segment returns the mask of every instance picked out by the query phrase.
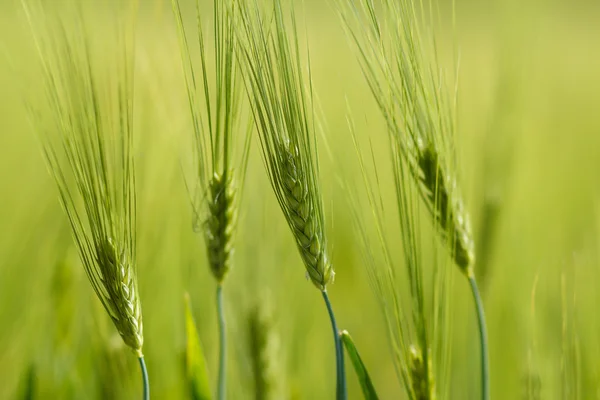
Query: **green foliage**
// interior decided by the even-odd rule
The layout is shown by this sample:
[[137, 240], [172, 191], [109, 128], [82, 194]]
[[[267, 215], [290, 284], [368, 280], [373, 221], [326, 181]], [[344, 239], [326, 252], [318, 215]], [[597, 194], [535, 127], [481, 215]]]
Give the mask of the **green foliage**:
[[188, 294], [186, 292], [185, 299], [186, 351], [186, 367], [187, 381], [189, 385], [191, 397], [195, 400], [208, 400], [212, 399], [206, 362], [202, 345], [199, 338], [197, 329], [194, 320], [191, 307], [191, 302]]
[[366, 367], [363, 362], [353, 341], [352, 338], [347, 331], [341, 331], [340, 336], [341, 340], [349, 356], [360, 383], [363, 395], [366, 400], [376, 400], [379, 398], [377, 394]]
[[[476, 228], [476, 274], [480, 285], [482, 261], [487, 264], [485, 302], [489, 332], [492, 399], [594, 399], [600, 388], [599, 252], [598, 193], [600, 122], [596, 112], [600, 97], [597, 2], [583, 0], [574, 8], [563, 2], [455, 2], [454, 17], [448, 1], [433, 1], [440, 71], [457, 66], [453, 54], [460, 54], [455, 111], [457, 164], [451, 168], [470, 211], [474, 227], [484, 226], [486, 193], [499, 193], [491, 236]], [[62, 276], [64, 251], [74, 243], [60, 232], [71, 229], [57, 198], [55, 184], [39, 149], [39, 136], [31, 133], [26, 114], [33, 108], [43, 125], [55, 118], [24, 14], [18, 0], [0, 1], [0, 342], [0, 399], [20, 398], [32, 364], [35, 372], [35, 397], [75, 399], [133, 399], [142, 395], [137, 363], [89, 286], [77, 254], [68, 264], [73, 275]], [[181, 154], [196, 154], [174, 20], [166, 0], [141, 1], [136, 28], [134, 139], [138, 282], [144, 310], [144, 355], [150, 369], [153, 399], [186, 399], [190, 397], [184, 362], [186, 342], [182, 291], [192, 291], [196, 321], [214, 389], [219, 345], [214, 307], [214, 276], [189, 222], [193, 217], [189, 193], [207, 195], [198, 211], [208, 211], [209, 188], [195, 192], [197, 172]], [[413, 324], [411, 296], [399, 220], [387, 127], [334, 12], [324, 1], [308, 0], [296, 4], [300, 50], [309, 49], [315, 108], [328, 119], [324, 131], [335, 163], [331, 163], [320, 142], [319, 179], [327, 228], [328, 254], [338, 273], [335, 285], [327, 285], [344, 328], [352, 332], [380, 398], [409, 398], [394, 376], [400, 347], [386, 346], [390, 328], [381, 317], [359, 250], [362, 239], [344, 202], [351, 197], [338, 186], [339, 178], [360, 183], [360, 171], [346, 128], [344, 98], [352, 112], [358, 145], [366, 160], [376, 160], [377, 170], [368, 170], [392, 262], [403, 322]], [[235, 240], [234, 273], [227, 275], [227, 306], [230, 346], [228, 395], [232, 399], [246, 399], [255, 392], [246, 334], [247, 308], [263, 290], [271, 291], [281, 339], [277, 371], [286, 382], [280, 398], [304, 399], [333, 397], [335, 383], [330, 328], [312, 285], [298, 280], [304, 265], [264, 173], [257, 140], [249, 161]], [[433, 228], [432, 219], [416, 191], [410, 197], [419, 210], [414, 222], [419, 233], [426, 309], [429, 315], [430, 347], [438, 399], [476, 399], [479, 392], [478, 353], [470, 294]], [[85, 10], [93, 72], [101, 74], [120, 53], [109, 51], [115, 18], [109, 7], [130, 1], [44, 0], [45, 15], [31, 11], [40, 33], [60, 10], [67, 35], [75, 35], [73, 13], [66, 13], [62, 4], [79, 5]], [[212, 0], [200, 0], [209, 74], [214, 74]], [[194, 61], [198, 61], [194, 1], [180, 1]], [[435, 287], [446, 289], [443, 305], [450, 323], [433, 329], [431, 293]], [[363, 219], [375, 261], [386, 271], [375, 222]], [[359, 382], [352, 371], [348, 376], [350, 398], [362, 397]], [[104, 94], [120, 74], [112, 74], [97, 85]], [[372, 207], [361, 200], [357, 214], [372, 217]], [[493, 162], [493, 173], [480, 176], [482, 160]], [[538, 281], [534, 316], [529, 301], [536, 276]], [[436, 259], [446, 280], [432, 279]], [[200, 112], [204, 113], [202, 79], [198, 72]], [[395, 328], [394, 298], [386, 296], [387, 304]], [[506, 157], [493, 155], [511, 138]], [[412, 334], [406, 344], [425, 351]], [[197, 217], [203, 236], [206, 213]], [[257, 4], [272, 7], [272, 0], [257, 0]], [[188, 192], [182, 180], [182, 170], [190, 183]], [[560, 273], [567, 278], [563, 297]], [[484, 242], [493, 249], [485, 256]], [[236, 202], [242, 193], [236, 185]]]

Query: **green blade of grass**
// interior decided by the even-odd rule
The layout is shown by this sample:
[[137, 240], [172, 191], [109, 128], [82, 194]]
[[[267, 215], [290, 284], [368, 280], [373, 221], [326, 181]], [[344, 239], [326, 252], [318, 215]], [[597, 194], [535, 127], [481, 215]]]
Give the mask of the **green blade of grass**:
[[376, 391], [366, 368], [351, 337], [348, 332], [344, 330], [340, 334], [340, 339], [344, 346], [349, 356], [360, 383], [365, 400], [377, 400], [378, 398]]
[[191, 309], [191, 302], [188, 294], [186, 292], [185, 297], [186, 343], [186, 365], [187, 377], [192, 399], [197, 400], [211, 400], [211, 393], [206, 362], [203, 350]]

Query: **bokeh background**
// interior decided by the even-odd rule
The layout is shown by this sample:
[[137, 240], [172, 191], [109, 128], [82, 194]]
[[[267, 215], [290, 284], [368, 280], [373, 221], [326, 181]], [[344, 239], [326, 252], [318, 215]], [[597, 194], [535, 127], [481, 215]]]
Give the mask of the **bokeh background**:
[[[477, 274], [483, 286], [491, 349], [492, 394], [495, 399], [600, 399], [600, 256], [600, 3], [596, 1], [508, 0], [455, 0], [456, 25], [452, 28], [450, 1], [441, 0], [440, 46], [449, 61], [455, 48], [459, 57], [457, 157], [461, 184], [476, 236], [478, 259]], [[35, 399], [133, 399], [141, 394], [136, 358], [124, 347], [87, 281], [27, 113], [28, 96], [42, 95], [29, 28], [18, 0], [0, 1], [0, 399], [22, 399], [32, 387]], [[154, 399], [187, 399], [183, 370], [185, 336], [183, 292], [189, 292], [214, 385], [218, 355], [213, 280], [206, 264], [202, 237], [192, 231], [192, 214], [183, 178], [191, 173], [182, 162], [191, 152], [192, 139], [174, 20], [167, 0], [140, 1], [136, 57], [136, 120], [138, 184], [138, 268], [145, 327], [145, 349]], [[258, 304], [267, 304], [278, 339], [274, 360], [284, 399], [333, 398], [335, 383], [334, 353], [328, 317], [320, 295], [304, 277], [304, 269], [264, 173], [258, 149], [253, 147], [242, 207], [235, 266], [227, 279], [226, 292], [230, 352], [229, 389], [231, 398], [249, 398], [252, 385], [247, 344], [247, 313]], [[383, 399], [402, 398], [380, 313], [366, 277], [348, 202], [339, 181], [353, 178], [353, 147], [345, 118], [351, 108], [359, 135], [383, 138], [383, 125], [334, 8], [323, 0], [297, 2], [311, 51], [312, 71], [331, 154], [321, 151], [321, 176], [336, 278], [329, 290], [340, 326], [351, 331]], [[453, 335], [447, 339], [452, 349], [450, 392], [451, 399], [477, 398], [479, 380], [475, 318], [466, 281], [456, 278], [452, 286]], [[362, 398], [353, 373], [348, 365], [350, 399]], [[526, 396], [533, 384], [541, 397]]]

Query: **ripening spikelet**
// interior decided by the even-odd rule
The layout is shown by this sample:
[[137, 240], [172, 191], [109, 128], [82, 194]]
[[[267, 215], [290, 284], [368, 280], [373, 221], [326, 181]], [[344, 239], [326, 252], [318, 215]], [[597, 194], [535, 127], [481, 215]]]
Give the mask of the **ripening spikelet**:
[[205, 239], [210, 267], [213, 274], [219, 283], [221, 283], [230, 269], [233, 250], [233, 234], [236, 224], [236, 194], [233, 182], [233, 177], [231, 174], [223, 175], [214, 174], [210, 184], [210, 199], [208, 205], [209, 210], [205, 225]]
[[[245, 40], [240, 47], [241, 57], [247, 90], [261, 144], [263, 157], [272, 187], [289, 226], [293, 234], [309, 278], [318, 289], [324, 291], [327, 284], [333, 280], [334, 274], [327, 252], [323, 206], [318, 180], [318, 158], [311, 106], [310, 80], [306, 84], [300, 64], [295, 26], [286, 26], [280, 1], [274, 3], [273, 15], [265, 15], [256, 4], [242, 8], [242, 35]], [[274, 22], [273, 27], [269, 25], [270, 21]]]
[[264, 304], [259, 304], [249, 311], [248, 326], [249, 348], [254, 378], [255, 400], [262, 400], [277, 399], [280, 394], [280, 386], [281, 377], [278, 372], [280, 367], [278, 361], [280, 356], [279, 339], [274, 327], [273, 318]]
[[141, 308], [138, 293], [136, 280], [131, 266], [124, 251], [118, 249], [110, 238], [102, 241], [96, 249], [96, 260], [101, 271], [105, 285], [106, 291], [110, 299], [120, 299], [114, 302], [111, 309], [110, 316], [118, 331], [126, 344], [133, 349], [141, 349], [143, 344]]
[[302, 179], [302, 171], [298, 169], [299, 161], [299, 152], [297, 147], [286, 148], [283, 159], [284, 184], [282, 188], [289, 214], [288, 221], [293, 232], [302, 258], [312, 281], [322, 290], [331, 279], [332, 269], [322, 245], [323, 241], [323, 230], [318, 227], [319, 220], [315, 216], [308, 185]]

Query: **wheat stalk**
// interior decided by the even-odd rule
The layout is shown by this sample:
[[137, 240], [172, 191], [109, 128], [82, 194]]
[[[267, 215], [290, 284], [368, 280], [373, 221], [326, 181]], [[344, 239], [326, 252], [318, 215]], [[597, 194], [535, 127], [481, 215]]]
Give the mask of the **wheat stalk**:
[[[148, 389], [143, 358], [143, 322], [136, 267], [136, 199], [133, 148], [133, 58], [131, 22], [118, 17], [111, 34], [103, 33], [103, 41], [99, 42], [95, 31], [88, 30], [89, 23], [81, 8], [71, 14], [72, 8], [61, 9], [61, 17], [54, 16], [40, 5], [34, 18], [28, 3], [23, 4], [32, 28], [43, 72], [48, 114], [40, 111], [33, 116], [33, 123], [43, 143], [43, 149], [50, 171], [56, 182], [61, 203], [68, 217], [85, 271], [93, 288], [123, 340], [138, 355], [144, 374], [145, 399]], [[110, 43], [105, 47], [100, 47], [100, 43]], [[106, 57], [113, 53], [114, 58]]]
[[241, 40], [239, 48], [247, 92], [260, 140], [263, 159], [271, 185], [294, 238], [308, 277], [322, 293], [331, 319], [336, 350], [337, 380], [337, 399], [346, 399], [343, 353], [332, 308], [326, 291], [327, 285], [333, 281], [334, 269], [329, 259], [322, 198], [319, 183], [318, 157], [312, 105], [312, 86], [310, 77], [305, 81], [299, 48], [295, 17], [292, 10], [290, 24], [284, 19], [281, 1], [275, 0], [271, 12], [261, 9], [257, 2], [247, 1], [240, 5], [241, 19], [239, 33]]

